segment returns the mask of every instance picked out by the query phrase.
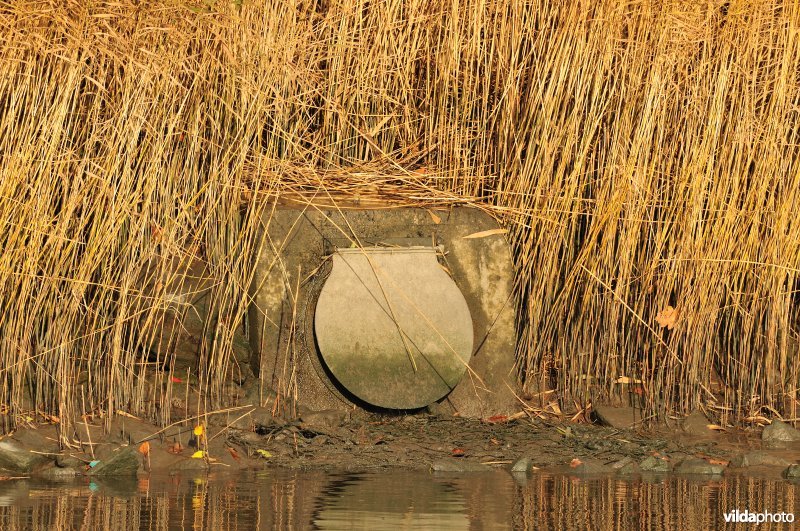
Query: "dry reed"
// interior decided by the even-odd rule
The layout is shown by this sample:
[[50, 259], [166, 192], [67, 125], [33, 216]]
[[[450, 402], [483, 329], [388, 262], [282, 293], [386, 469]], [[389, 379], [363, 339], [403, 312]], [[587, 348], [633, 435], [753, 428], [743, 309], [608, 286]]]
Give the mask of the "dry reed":
[[[242, 326], [262, 213], [283, 193], [420, 206], [472, 205], [491, 211], [509, 226], [516, 259], [521, 336], [518, 356], [522, 378], [530, 389], [557, 388], [563, 404], [584, 404], [618, 393], [620, 378], [629, 378], [651, 412], [662, 414], [703, 406], [726, 422], [781, 415], [797, 419], [800, 360], [798, 352], [800, 245], [800, 6], [790, 2], [712, 1], [468, 2], [366, 1], [49, 1], [0, 2], [0, 287], [3, 296], [0, 317], [0, 401], [9, 408], [11, 421], [25, 409], [58, 416], [66, 425], [76, 414], [79, 381], [90, 411], [107, 414], [123, 408], [168, 422], [169, 379], [150, 386], [145, 376], [169, 361], [149, 358], [140, 345], [148, 344], [166, 297], [143, 298], [142, 276], [170, 275], [158, 266], [171, 260], [204, 262], [213, 285], [214, 340], [203, 345], [198, 375], [203, 396], [213, 402], [224, 394], [234, 331]], [[674, 328], [661, 328], [654, 317], [669, 305], [678, 311]]]

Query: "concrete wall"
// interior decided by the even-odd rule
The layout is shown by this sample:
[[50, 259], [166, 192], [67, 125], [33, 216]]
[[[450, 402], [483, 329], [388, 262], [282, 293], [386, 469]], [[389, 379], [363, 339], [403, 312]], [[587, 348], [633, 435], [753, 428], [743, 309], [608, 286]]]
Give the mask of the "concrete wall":
[[515, 336], [515, 304], [512, 299], [513, 271], [510, 251], [503, 233], [474, 238], [464, 237], [499, 227], [495, 220], [477, 209], [461, 208], [435, 212], [436, 221], [427, 209], [356, 210], [279, 209], [265, 216], [263, 246], [260, 252], [252, 291], [254, 302], [250, 313], [251, 343], [254, 353], [253, 368], [265, 385], [281, 393], [297, 396], [300, 404], [318, 410], [351, 406], [358, 401], [333, 381], [317, 352], [313, 331], [314, 303], [324, 281], [324, 268], [329, 267], [326, 257], [338, 247], [348, 247], [354, 241], [365, 247], [385, 243], [415, 245], [441, 245], [445, 252], [442, 264], [449, 272], [466, 299], [473, 320], [474, 350], [466, 376], [446, 398], [432, 408], [444, 413], [458, 412], [461, 416], [480, 417], [510, 413], [521, 409], [512, 392], [519, 388], [514, 368]]

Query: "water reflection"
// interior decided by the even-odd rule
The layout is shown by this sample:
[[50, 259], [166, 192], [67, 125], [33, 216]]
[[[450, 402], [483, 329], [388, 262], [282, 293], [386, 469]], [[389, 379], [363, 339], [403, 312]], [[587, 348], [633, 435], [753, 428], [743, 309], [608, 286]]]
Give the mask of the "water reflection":
[[[624, 481], [609, 477], [589, 479], [566, 476], [537, 475], [526, 478], [514, 478], [505, 472], [452, 476], [392, 470], [362, 474], [334, 474], [311, 471], [267, 471], [233, 477], [218, 473], [207, 477], [170, 476], [136, 480], [90, 480], [86, 478], [58, 483], [24, 480], [0, 481], [0, 529], [137, 529], [152, 530], [207, 529], [321, 529], [392, 529], [724, 529], [723, 515], [732, 510], [791, 512], [800, 518], [800, 485], [758, 478], [727, 477], [705, 482], [692, 479], [655, 477]], [[787, 524], [760, 524], [759, 529], [789, 529]]]

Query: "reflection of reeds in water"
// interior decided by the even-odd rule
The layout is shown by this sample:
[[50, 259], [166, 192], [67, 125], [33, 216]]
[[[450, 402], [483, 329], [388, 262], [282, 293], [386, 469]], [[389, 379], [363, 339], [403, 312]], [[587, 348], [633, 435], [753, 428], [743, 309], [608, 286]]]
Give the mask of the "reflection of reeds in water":
[[[727, 477], [723, 479], [699, 481], [675, 477], [623, 481], [613, 478], [583, 479], [567, 476], [536, 476], [522, 491], [515, 512], [519, 519], [515, 527], [525, 529], [687, 529], [725, 529], [724, 514], [734, 510], [771, 513], [786, 512], [800, 515], [800, 503], [798, 485], [749, 477]], [[767, 529], [785, 529], [785, 524], [765, 524]]]
[[[42, 410], [68, 423], [76, 411], [75, 381], [86, 388], [87, 408], [109, 412], [121, 408], [168, 420], [171, 382], [146, 385], [142, 376], [171, 362], [149, 356], [139, 348], [159, 332], [157, 308], [169, 304], [162, 292], [142, 293], [142, 276], [154, 276], [170, 260], [201, 260], [212, 283], [215, 314], [197, 373], [202, 393], [215, 403], [224, 398], [226, 377], [237, 370], [231, 347], [236, 329], [242, 330], [262, 212], [279, 193], [296, 192], [330, 201], [329, 193], [363, 205], [378, 200], [398, 205], [466, 204], [485, 207], [508, 223], [516, 259], [522, 337], [518, 357], [527, 381], [556, 384], [565, 397], [614, 392], [619, 376], [643, 380], [639, 392], [650, 409], [690, 409], [703, 400], [723, 416], [739, 419], [773, 410], [798, 418], [798, 268], [800, 264], [799, 73], [798, 6], [791, 3], [702, 1], [553, 3], [506, 0], [465, 6], [458, 3], [348, 0], [343, 2], [63, 2], [52, 5], [23, 0], [0, 5], [0, 205], [0, 367], [0, 402], [14, 410]], [[675, 329], [659, 329], [654, 316], [670, 304], [679, 311]]]
[[[197, 480], [177, 477], [127, 483], [105, 483], [64, 486], [8, 486], [0, 491], [0, 524], [4, 530], [27, 529], [212, 529], [224, 531], [247, 529], [367, 528], [358, 525], [379, 522], [383, 529], [611, 529], [628, 530], [651, 529], [724, 529], [724, 514], [734, 509], [800, 514], [799, 486], [780, 481], [735, 477], [717, 481], [700, 482], [677, 478], [628, 482], [612, 478], [582, 479], [566, 476], [533, 475], [522, 487], [505, 472], [464, 476], [440, 476], [402, 471], [367, 474], [332, 474], [278, 470], [267, 474]], [[781, 529], [777, 525], [761, 524], [763, 529]]]

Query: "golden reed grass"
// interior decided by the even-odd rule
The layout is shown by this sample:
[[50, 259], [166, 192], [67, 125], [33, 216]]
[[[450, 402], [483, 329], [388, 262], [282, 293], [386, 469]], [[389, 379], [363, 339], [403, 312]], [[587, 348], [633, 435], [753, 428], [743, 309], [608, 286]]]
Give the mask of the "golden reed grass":
[[[142, 292], [142, 283], [173, 261], [203, 260], [212, 281], [216, 321], [202, 350], [197, 377], [207, 401], [219, 401], [234, 363], [230, 346], [235, 329], [242, 326], [262, 215], [281, 194], [300, 193], [319, 200], [337, 196], [425, 207], [465, 204], [487, 209], [507, 224], [515, 253], [521, 337], [518, 354], [520, 373], [530, 390], [556, 388], [563, 408], [616, 394], [627, 377], [651, 413], [664, 414], [703, 406], [722, 423], [774, 416], [798, 418], [800, 291], [800, 6], [795, 2], [693, 0], [560, 2], [499, 0], [470, 2], [329, 0], [323, 1], [14, 1], [0, 2], [0, 284], [0, 399], [11, 421], [25, 409], [71, 419], [83, 398], [91, 412], [130, 410], [167, 422], [171, 384], [149, 385], [146, 376], [170, 360], [150, 358], [143, 349], [167, 297]], [[671, 305], [676, 326], [663, 329], [654, 318]]]

